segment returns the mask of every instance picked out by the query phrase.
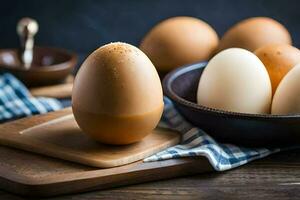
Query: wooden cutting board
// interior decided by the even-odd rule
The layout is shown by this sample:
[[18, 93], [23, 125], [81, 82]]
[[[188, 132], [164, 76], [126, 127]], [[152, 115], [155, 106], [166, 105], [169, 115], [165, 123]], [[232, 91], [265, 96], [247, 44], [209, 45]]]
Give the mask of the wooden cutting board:
[[69, 75], [64, 82], [59, 84], [46, 86], [37, 87], [31, 88], [29, 89], [31, 94], [34, 96], [39, 96], [55, 98], [61, 98], [59, 99], [65, 98], [69, 98], [71, 97], [73, 84], [74, 77], [73, 75]]
[[[43, 115], [26, 118], [4, 124], [0, 126], [1, 143], [6, 146], [0, 146], [0, 189], [22, 195], [31, 196], [52, 196], [61, 194], [74, 193], [120, 186], [157, 180], [204, 172], [211, 171], [212, 169], [206, 158], [201, 158], [174, 159], [163, 161], [145, 163], [141, 161], [137, 161], [129, 164], [111, 168], [98, 168], [80, 164], [29, 152], [8, 147], [8, 146], [15, 147], [32, 151], [32, 149], [27, 149], [30, 145], [35, 148], [34, 144], [38, 144], [45, 139], [44, 131], [50, 128], [52, 124], [58, 125], [65, 120], [70, 121], [71, 117], [65, 117], [71, 114], [70, 109], [64, 110]], [[49, 147], [47, 142], [43, 146], [44, 151], [38, 153], [49, 154], [54, 152]], [[62, 142], [49, 136], [53, 148]], [[59, 147], [69, 149], [68, 145], [74, 146], [67, 142], [67, 146]], [[71, 158], [74, 152], [68, 154]], [[23, 138], [25, 142], [18, 140]], [[116, 158], [114, 154], [111, 158]], [[172, 134], [177, 136], [176, 132]], [[32, 138], [31, 135], [37, 136]], [[23, 131], [23, 135], [19, 133]], [[41, 149], [40, 145], [37, 149]], [[27, 137], [31, 138], [30, 141]], [[162, 133], [168, 133], [163, 131]]]
[[106, 168], [123, 165], [137, 161], [149, 156], [166, 148], [174, 145], [178, 143], [180, 139], [180, 135], [178, 133], [165, 129], [157, 128], [150, 134], [141, 141], [130, 145], [116, 146], [100, 144], [83, 133], [78, 126], [73, 116], [71, 108], [66, 108], [66, 109], [56, 112], [49, 113], [44, 115], [36, 116], [13, 122], [8, 123], [0, 126], [0, 144], [50, 156], [91, 166]]
[[192, 159], [175, 159], [163, 161], [146, 163], [139, 161], [131, 164], [113, 168], [101, 169], [78, 164], [57, 159], [10, 148], [4, 146], [0, 146], [0, 189], [20, 195], [40, 197], [54, 196], [63, 194], [85, 192], [94, 190], [98, 190], [152, 181], [172, 178], [191, 174], [208, 172], [212, 170], [206, 158], [201, 157]]

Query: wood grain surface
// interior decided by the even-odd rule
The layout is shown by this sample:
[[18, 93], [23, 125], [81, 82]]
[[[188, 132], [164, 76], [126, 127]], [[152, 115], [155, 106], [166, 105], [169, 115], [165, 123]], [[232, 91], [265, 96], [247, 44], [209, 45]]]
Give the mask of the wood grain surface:
[[[137, 161], [178, 143], [180, 139], [180, 135], [178, 133], [165, 129], [157, 128], [150, 134], [141, 141], [130, 145], [116, 146], [100, 144], [83, 133], [78, 126], [73, 116], [71, 108], [67, 108], [57, 112], [26, 118], [20, 121], [15, 121], [4, 124], [0, 126], [0, 144], [32, 152], [80, 163], [86, 165], [103, 168], [108, 168], [123, 165]], [[58, 113], [55, 118], [51, 117], [57, 113]], [[20, 123], [23, 127], [19, 127]]]
[[[196, 173], [211, 171], [212, 169], [208, 162], [205, 158], [196, 158], [174, 159], [163, 161], [145, 163], [141, 161], [144, 157], [162, 149], [168, 146], [176, 144], [179, 140], [179, 134], [168, 130], [156, 130], [142, 141], [133, 145], [121, 146], [110, 146], [97, 144], [89, 138], [81, 138], [86, 136], [80, 132], [74, 121], [70, 108], [62, 110], [2, 124], [0, 128], [0, 168], [0, 188], [17, 194], [29, 196], [51, 196], [70, 193], [75, 193], [99, 189], [103, 189], [132, 184], [157, 180], [166, 179]], [[103, 166], [102, 168], [91, 167], [97, 164]], [[62, 159], [54, 159], [44, 155], [48, 155]], [[75, 161], [84, 165], [77, 164], [67, 161]], [[39, 153], [40, 155], [29, 152]]]
[[[284, 152], [273, 155], [261, 160], [255, 161], [249, 164], [227, 172], [214, 172], [161, 181], [154, 182], [135, 185], [106, 190], [102, 190], [91, 192], [54, 197], [48, 199], [63, 200], [108, 199], [118, 199], [122, 200], [135, 199], [158, 199], [162, 200], [167, 199], [226, 199], [230, 200], [235, 199], [245, 199], [254, 200], [258, 199], [271, 200], [277, 200], [300, 199], [300, 150], [293, 150], [295, 151]], [[0, 194], [0, 199], [17, 200], [25, 198], [2, 191]]]
[[119, 186], [164, 179], [203, 172], [212, 171], [211, 167], [205, 158], [191, 159], [175, 159], [163, 161], [146, 163], [139, 161], [131, 164], [113, 168], [106, 169], [102, 169], [81, 165], [74, 163], [48, 157], [2, 146], [0, 146], [0, 188], [17, 194], [29, 196], [51, 196], [69, 193], [75, 193], [100, 189], [105, 189]]
[[60, 84], [45, 86], [30, 88], [30, 93], [34, 96], [40, 96], [56, 98], [69, 98], [71, 97], [73, 84], [74, 77], [75, 76], [71, 75], [66, 78], [66, 81]]

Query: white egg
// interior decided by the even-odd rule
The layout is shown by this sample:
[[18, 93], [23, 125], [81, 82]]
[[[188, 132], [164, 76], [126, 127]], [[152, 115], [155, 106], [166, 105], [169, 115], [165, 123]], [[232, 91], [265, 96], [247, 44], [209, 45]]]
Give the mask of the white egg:
[[256, 55], [244, 49], [236, 48], [231, 48], [223, 51], [214, 56], [209, 62], [203, 72], [199, 82], [197, 97], [198, 104], [208, 107], [223, 110], [244, 113], [265, 114], [270, 112], [272, 93], [271, 83], [266, 68]]
[[300, 64], [298, 64], [290, 70], [282, 80], [279, 84], [273, 98], [272, 105], [271, 113], [274, 114], [299, 114], [300, 112]]

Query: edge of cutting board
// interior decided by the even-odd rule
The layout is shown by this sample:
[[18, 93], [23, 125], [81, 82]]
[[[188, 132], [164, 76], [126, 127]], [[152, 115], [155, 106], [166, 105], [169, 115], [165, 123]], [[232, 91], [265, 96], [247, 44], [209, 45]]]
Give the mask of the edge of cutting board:
[[73, 84], [74, 77], [73, 75], [69, 75], [63, 83], [58, 83], [58, 84], [42, 86], [38, 87], [34, 87], [29, 89], [31, 94], [34, 96], [40, 96], [56, 98], [62, 99], [71, 97]]
[[128, 185], [166, 179], [199, 173], [202, 173], [212, 171], [212, 169], [206, 158], [201, 157], [197, 158], [176, 159], [147, 163], [139, 162], [124, 166], [114, 168], [93, 170], [84, 172], [52, 175], [39, 178], [20, 175], [2, 167], [0, 169], [0, 188], [13, 193], [24, 196], [41, 197], [57, 196], [58, 195], [83, 192], [106, 189]]

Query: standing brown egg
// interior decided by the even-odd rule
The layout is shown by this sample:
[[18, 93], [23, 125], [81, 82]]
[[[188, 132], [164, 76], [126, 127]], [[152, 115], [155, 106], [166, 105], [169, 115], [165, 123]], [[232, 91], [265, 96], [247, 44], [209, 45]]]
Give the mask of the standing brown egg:
[[267, 44], [273, 43], [282, 44], [292, 44], [291, 36], [286, 28], [281, 24], [273, 19], [265, 17], [253, 17], [255, 18], [250, 18], [242, 21], [238, 23], [229, 29], [224, 35], [221, 39], [219, 44], [218, 51], [233, 47], [237, 47], [246, 49], [250, 51], [254, 51], [258, 48]]
[[108, 144], [129, 144], [141, 140], [153, 130], [159, 121], [163, 110], [163, 98], [162, 89], [159, 77], [155, 68], [152, 63], [144, 53], [134, 46], [124, 43], [117, 42], [105, 45], [95, 51], [85, 60], [76, 76], [74, 83], [72, 97], [72, 108], [76, 120], [83, 132], [100, 142]]
[[188, 17], [174, 17], [161, 22], [151, 29], [149, 33], [144, 38], [141, 43], [140, 48], [151, 60], [160, 72], [167, 72], [177, 67], [199, 61], [208, 60], [217, 47], [219, 39], [212, 27], [205, 22], [196, 18]]

